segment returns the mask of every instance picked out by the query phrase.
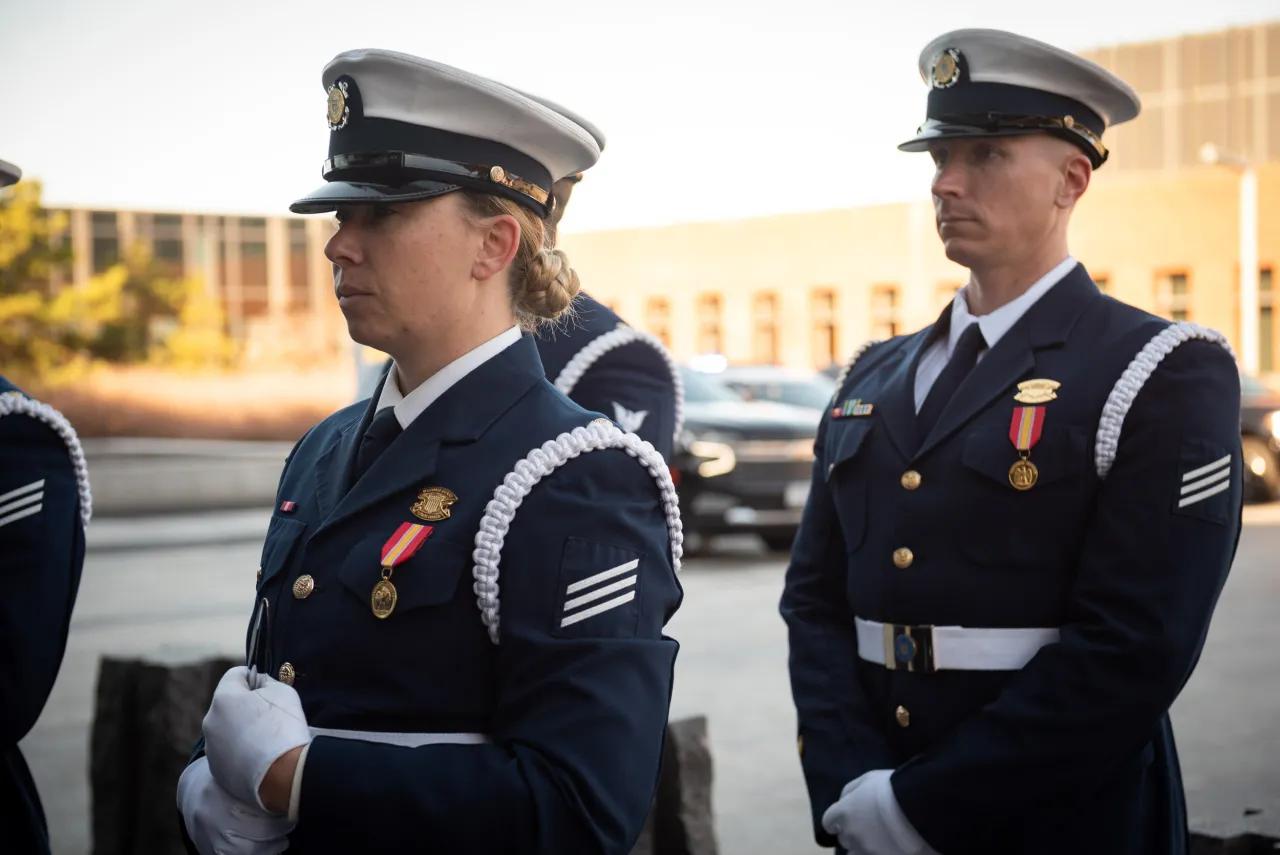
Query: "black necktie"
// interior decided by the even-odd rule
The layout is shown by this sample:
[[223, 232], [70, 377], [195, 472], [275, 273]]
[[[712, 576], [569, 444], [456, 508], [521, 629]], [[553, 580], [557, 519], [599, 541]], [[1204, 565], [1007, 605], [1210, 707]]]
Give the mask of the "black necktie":
[[395, 416], [394, 407], [386, 407], [378, 412], [372, 420], [361, 441], [357, 454], [352, 483], [357, 483], [377, 458], [403, 430]]
[[928, 436], [946, 405], [975, 364], [980, 351], [986, 346], [978, 323], [974, 322], [969, 325], [961, 335], [948, 362], [930, 389], [917, 416], [918, 441], [922, 443]]

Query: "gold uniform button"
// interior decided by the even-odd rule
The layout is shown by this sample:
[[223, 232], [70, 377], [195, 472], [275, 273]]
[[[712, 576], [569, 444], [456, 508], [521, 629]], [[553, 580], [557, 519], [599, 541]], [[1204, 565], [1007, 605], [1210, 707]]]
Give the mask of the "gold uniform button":
[[287, 685], [293, 686], [296, 674], [294, 666], [290, 663], [286, 662], [279, 668], [278, 677], [279, 681]]
[[305, 599], [311, 595], [315, 588], [315, 583], [313, 577], [309, 575], [303, 575], [296, 580], [293, 586], [293, 596], [297, 599]]
[[901, 484], [907, 491], [914, 491], [921, 485], [922, 479], [920, 473], [914, 470], [909, 470], [902, 475], [901, 480]]
[[905, 569], [910, 567], [914, 560], [914, 556], [911, 550], [907, 548], [898, 548], [893, 554], [893, 561], [896, 567], [900, 569]]
[[910, 712], [905, 707], [900, 705], [897, 708], [895, 712], [895, 718], [898, 725], [903, 728], [909, 727], [910, 723]]

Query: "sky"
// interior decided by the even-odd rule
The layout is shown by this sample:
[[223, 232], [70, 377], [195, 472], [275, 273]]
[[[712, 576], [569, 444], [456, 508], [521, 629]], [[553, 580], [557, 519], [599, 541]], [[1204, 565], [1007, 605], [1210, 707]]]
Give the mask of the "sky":
[[928, 198], [928, 156], [895, 150], [923, 119], [926, 91], [915, 67], [920, 49], [936, 36], [954, 28], [995, 26], [1076, 50], [1280, 19], [1280, 0], [1114, 0], [1098, 6], [1018, 0], [735, 0], [413, 0], [0, 0], [0, 156], [43, 182], [46, 204], [265, 215], [287, 213], [288, 204], [317, 186], [328, 142], [321, 69], [337, 52], [358, 47], [381, 47], [425, 56], [543, 95], [593, 120], [609, 138], [603, 157], [577, 189], [561, 229], [571, 232], [738, 218]]

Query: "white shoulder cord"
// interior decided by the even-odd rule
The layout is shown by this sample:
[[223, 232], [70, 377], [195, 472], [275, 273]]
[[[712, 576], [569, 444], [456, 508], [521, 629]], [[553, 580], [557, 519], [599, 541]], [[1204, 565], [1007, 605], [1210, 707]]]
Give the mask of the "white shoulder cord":
[[30, 399], [17, 392], [10, 392], [0, 396], [0, 416], [13, 415], [25, 415], [46, 423], [58, 434], [66, 445], [74, 468], [78, 489], [81, 520], [84, 527], [89, 525], [92, 512], [92, 502], [87, 465], [79, 439], [73, 427], [61, 413], [47, 404]]
[[648, 344], [656, 350], [666, 363], [672, 378], [675, 392], [674, 437], [678, 440], [683, 423], [684, 388], [679, 369], [667, 348], [656, 336], [626, 325], [620, 326], [595, 338], [576, 353], [565, 366], [554, 381], [556, 388], [567, 396], [592, 365], [608, 352], [629, 343], [639, 341]]
[[858, 348], [843, 368], [836, 381], [836, 390], [835, 394], [838, 394], [857, 361], [873, 346], [882, 342], [884, 340], [869, 340]]
[[570, 460], [588, 452], [612, 448], [622, 449], [648, 470], [658, 484], [665, 513], [670, 543], [673, 568], [678, 573], [682, 554], [682, 528], [677, 497], [667, 465], [651, 444], [603, 419], [596, 419], [588, 426], [576, 428], [532, 450], [503, 480], [488, 503], [475, 538], [473, 585], [483, 622], [494, 644], [499, 644], [499, 560], [505, 537], [521, 503], [539, 481]]
[[1105, 480], [1115, 460], [1122, 426], [1128, 412], [1145, 383], [1153, 373], [1160, 362], [1182, 343], [1194, 340], [1201, 340], [1219, 344], [1234, 358], [1235, 354], [1226, 338], [1217, 331], [1190, 322], [1178, 322], [1162, 330], [1149, 341], [1132, 361], [1115, 384], [1102, 410], [1095, 443], [1095, 460], [1098, 477]]

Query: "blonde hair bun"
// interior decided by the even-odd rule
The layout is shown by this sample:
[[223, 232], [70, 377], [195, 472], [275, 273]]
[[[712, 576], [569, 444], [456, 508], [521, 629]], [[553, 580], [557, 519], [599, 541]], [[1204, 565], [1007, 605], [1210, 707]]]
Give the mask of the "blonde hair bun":
[[567, 255], [561, 250], [544, 247], [531, 258], [526, 274], [523, 288], [517, 296], [517, 310], [522, 310], [541, 318], [556, 319], [568, 308], [580, 290], [580, 281], [578, 275], [570, 265]]

